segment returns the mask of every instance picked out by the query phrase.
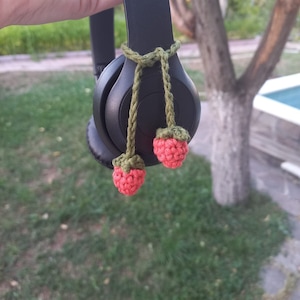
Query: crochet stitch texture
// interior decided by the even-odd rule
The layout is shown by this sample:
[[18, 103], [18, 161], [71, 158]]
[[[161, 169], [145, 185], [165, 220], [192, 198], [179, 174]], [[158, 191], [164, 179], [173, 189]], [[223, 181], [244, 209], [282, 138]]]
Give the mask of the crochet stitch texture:
[[185, 158], [188, 151], [187, 141], [190, 139], [189, 133], [183, 128], [175, 124], [174, 98], [171, 89], [171, 81], [169, 73], [169, 64], [168, 59], [176, 53], [180, 46], [179, 42], [175, 42], [168, 50], [158, 47], [152, 52], [142, 55], [132, 50], [125, 44], [122, 45], [122, 49], [125, 56], [137, 64], [134, 75], [134, 80], [132, 90], [132, 96], [130, 104], [127, 131], [126, 152], [113, 160], [114, 171], [113, 172], [113, 181], [119, 192], [125, 195], [134, 195], [144, 182], [146, 174], [144, 161], [140, 156], [135, 153], [135, 140], [137, 124], [138, 102], [140, 84], [144, 68], [153, 66], [156, 62], [160, 62], [161, 66], [165, 100], [165, 109], [167, 128], [157, 128], [156, 137], [153, 142], [153, 152], [157, 155], [158, 159], [165, 166], [169, 168], [176, 168], [180, 166]]

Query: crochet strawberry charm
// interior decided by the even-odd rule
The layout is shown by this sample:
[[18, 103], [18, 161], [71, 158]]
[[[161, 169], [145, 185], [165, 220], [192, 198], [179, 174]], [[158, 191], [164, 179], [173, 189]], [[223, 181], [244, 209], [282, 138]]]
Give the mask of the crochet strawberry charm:
[[143, 184], [146, 176], [145, 165], [144, 161], [139, 155], [135, 153], [135, 140], [137, 124], [139, 89], [144, 68], [153, 66], [156, 62], [160, 61], [163, 83], [165, 94], [165, 109], [167, 128], [159, 128], [156, 132], [156, 137], [153, 141], [153, 150], [158, 159], [165, 166], [169, 168], [176, 168], [181, 166], [187, 154], [188, 150], [187, 142], [191, 139], [187, 130], [179, 126], [176, 126], [175, 120], [174, 99], [171, 89], [171, 81], [169, 73], [169, 66], [168, 59], [177, 52], [180, 42], [175, 42], [167, 51], [158, 46], [154, 51], [144, 55], [135, 52], [125, 44], [122, 45], [123, 52], [126, 58], [133, 60], [136, 64], [132, 89], [132, 95], [129, 109], [126, 148], [126, 152], [113, 160], [114, 171], [112, 176], [114, 184], [120, 193], [129, 196], [136, 194], [139, 189]]
[[174, 169], [180, 167], [185, 159], [188, 152], [188, 141], [190, 140], [190, 136], [188, 132], [183, 128], [179, 126], [173, 126], [165, 128], [159, 128], [156, 133], [156, 137], [153, 141], [153, 150], [158, 159], [165, 167]]
[[115, 185], [119, 192], [127, 196], [131, 196], [135, 194], [143, 184], [146, 176], [145, 166], [144, 162], [139, 155], [135, 155], [129, 159], [124, 153], [117, 158], [113, 160], [114, 169], [113, 174], [113, 181]]

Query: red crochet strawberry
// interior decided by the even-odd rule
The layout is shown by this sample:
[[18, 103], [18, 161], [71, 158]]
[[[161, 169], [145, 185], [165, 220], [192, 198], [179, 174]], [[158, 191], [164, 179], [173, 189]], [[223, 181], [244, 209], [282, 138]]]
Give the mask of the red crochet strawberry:
[[176, 168], [180, 167], [185, 159], [188, 152], [188, 146], [187, 142], [190, 140], [190, 136], [188, 132], [183, 128], [179, 126], [174, 126], [166, 128], [161, 128], [157, 130], [156, 137], [153, 141], [153, 150], [158, 159], [165, 167], [170, 168]]
[[119, 192], [125, 195], [130, 196], [134, 195], [142, 185], [144, 183], [144, 179], [146, 174], [145, 170], [136, 169], [132, 169], [127, 173], [123, 171], [121, 167], [116, 167], [114, 168], [113, 177], [113, 181]]
[[146, 174], [145, 167], [144, 163], [142, 159], [139, 155], [135, 155], [129, 159], [125, 154], [123, 154], [117, 158], [113, 162], [114, 167], [113, 176], [113, 181], [119, 192], [125, 195], [130, 196], [135, 195], [144, 182]]

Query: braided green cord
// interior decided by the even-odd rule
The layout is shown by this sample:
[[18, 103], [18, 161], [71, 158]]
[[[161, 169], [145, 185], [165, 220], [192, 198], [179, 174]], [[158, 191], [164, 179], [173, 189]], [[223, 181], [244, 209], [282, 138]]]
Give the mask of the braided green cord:
[[135, 155], [135, 137], [137, 125], [138, 98], [139, 92], [139, 87], [143, 71], [143, 68], [141, 64], [138, 64], [135, 70], [133, 87], [132, 88], [132, 96], [129, 110], [129, 114], [127, 131], [127, 135], [126, 156], [129, 158]]
[[164, 83], [165, 99], [165, 111], [167, 127], [171, 127], [176, 125], [175, 122], [174, 103], [174, 99], [173, 95], [171, 91], [171, 81], [169, 73], [168, 53], [162, 53], [161, 65], [163, 82]]
[[169, 64], [168, 59], [176, 53], [180, 46], [180, 44], [177, 40], [168, 50], [158, 47], [152, 52], [142, 55], [136, 52], [131, 49], [125, 44], [122, 45], [122, 49], [125, 56], [129, 59], [135, 62], [137, 66], [135, 70], [134, 81], [132, 91], [132, 97], [130, 105], [129, 114], [127, 133], [127, 145], [126, 156], [130, 157], [134, 155], [135, 151], [135, 135], [137, 123], [137, 110], [139, 89], [142, 75], [144, 67], [152, 67], [157, 61], [161, 61], [161, 65], [166, 104], [165, 109], [167, 126], [170, 127], [175, 125], [175, 115], [174, 108], [173, 95], [171, 91], [171, 82], [169, 72]]
[[171, 91], [171, 81], [169, 73], [169, 64], [168, 59], [176, 53], [180, 46], [180, 44], [177, 40], [168, 50], [158, 47], [152, 52], [142, 55], [132, 50], [125, 43], [121, 47], [125, 56], [137, 64], [134, 75], [134, 80], [132, 90], [132, 96], [130, 104], [127, 131], [127, 136], [126, 153], [113, 160], [113, 165], [121, 166], [127, 172], [136, 165], [136, 168], [141, 168], [144, 166], [139, 156], [135, 154], [135, 139], [137, 124], [138, 98], [141, 79], [143, 72], [143, 68], [148, 67], [152, 67], [156, 62], [160, 61], [163, 81], [166, 105], [165, 106], [165, 110], [167, 126], [171, 127], [175, 126], [175, 116], [173, 99], [173, 95]]

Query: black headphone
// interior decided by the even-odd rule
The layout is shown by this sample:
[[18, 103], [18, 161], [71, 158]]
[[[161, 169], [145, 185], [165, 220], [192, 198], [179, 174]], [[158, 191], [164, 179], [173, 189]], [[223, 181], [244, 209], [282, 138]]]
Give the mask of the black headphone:
[[[126, 139], [129, 107], [131, 99], [134, 73], [137, 64], [121, 55], [115, 59], [113, 20], [113, 8], [90, 17], [90, 26], [92, 51], [95, 74], [97, 79], [94, 93], [93, 110], [93, 116], [90, 120], [87, 127], [87, 140], [89, 148], [96, 160], [108, 168], [112, 168], [112, 160], [126, 151]], [[124, 0], [128, 35], [128, 47], [142, 55], [151, 52], [157, 47], [161, 47], [166, 50], [174, 43], [169, 4], [169, 0]], [[157, 62], [152, 68], [146, 68], [143, 72], [139, 95], [136, 138], [136, 153], [140, 155], [148, 167], [159, 163], [153, 152], [152, 142], [158, 128], [166, 126], [164, 91], [160, 66]], [[174, 102], [176, 124], [186, 129], [192, 138], [195, 133], [200, 119], [200, 103], [198, 93], [193, 83], [184, 70], [176, 54], [169, 59], [171, 83]]]

